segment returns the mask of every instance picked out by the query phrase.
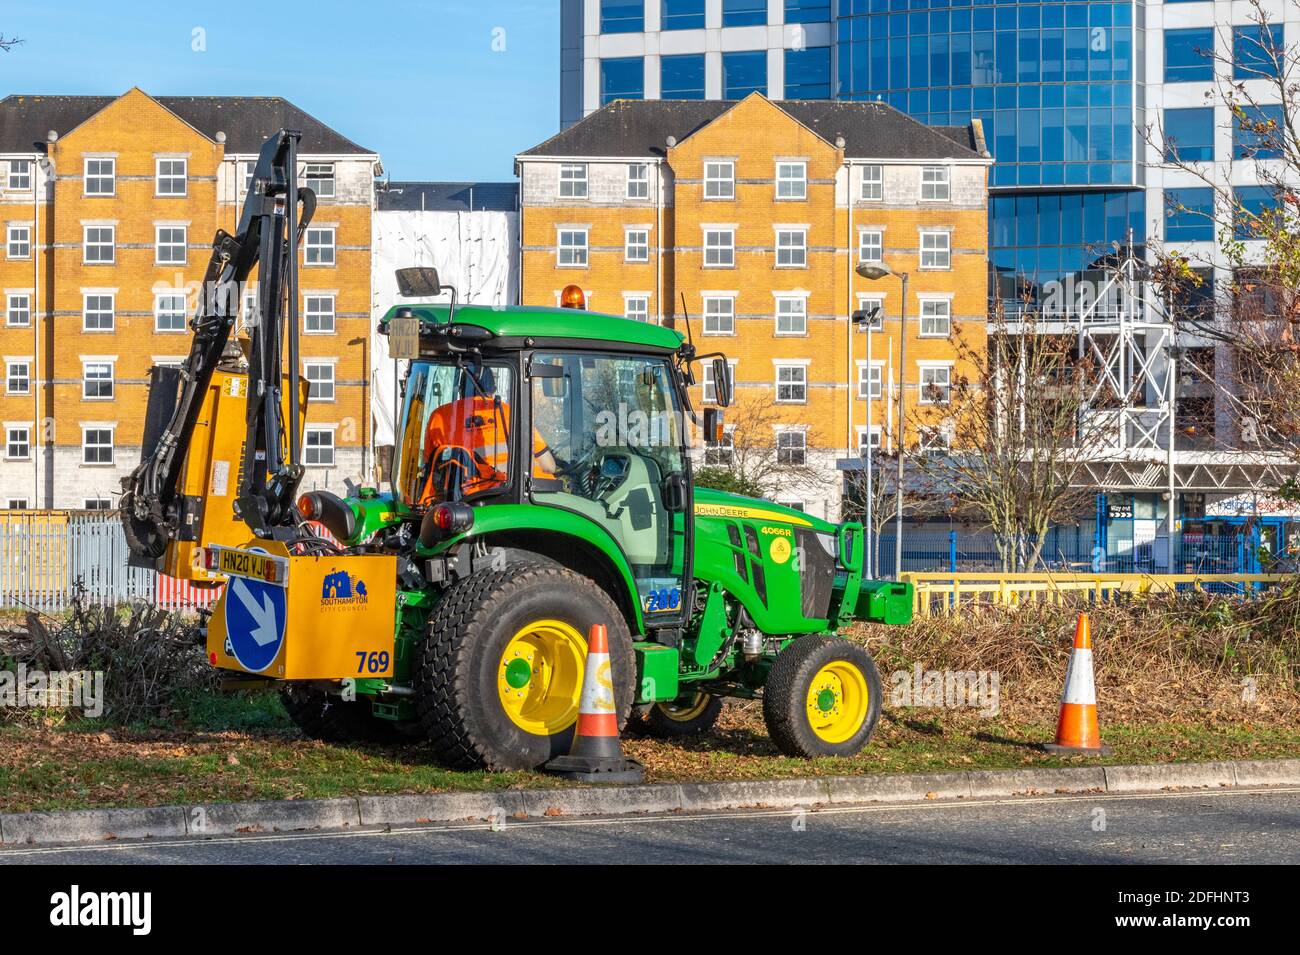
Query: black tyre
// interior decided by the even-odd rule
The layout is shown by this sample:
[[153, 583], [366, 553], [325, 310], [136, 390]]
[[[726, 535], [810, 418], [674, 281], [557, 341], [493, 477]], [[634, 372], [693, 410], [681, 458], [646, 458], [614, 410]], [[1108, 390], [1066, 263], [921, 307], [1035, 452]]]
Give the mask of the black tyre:
[[716, 722], [722, 709], [723, 702], [721, 698], [706, 693], [689, 691], [671, 702], [661, 702], [649, 705], [642, 716], [643, 726], [648, 734], [664, 738], [677, 738], [701, 735], [710, 731]]
[[345, 701], [313, 687], [300, 685], [290, 685], [281, 690], [281, 700], [292, 721], [307, 737], [327, 742], [382, 742], [394, 740], [396, 734], [392, 723], [374, 715], [368, 700]]
[[857, 755], [868, 742], [880, 716], [882, 684], [874, 661], [864, 648], [847, 640], [833, 637], [808, 636], [799, 638], [778, 654], [766, 681], [763, 698], [765, 723], [772, 741], [784, 754], [805, 758]]
[[612, 682], [620, 729], [626, 722], [635, 692], [635, 663], [629, 629], [614, 602], [593, 581], [555, 564], [531, 562], [510, 563], [505, 569], [478, 573], [453, 584], [442, 596], [431, 618], [427, 638], [417, 654], [414, 679], [419, 716], [440, 760], [453, 768], [532, 769], [569, 750], [578, 713], [590, 626], [604, 623], [609, 637]]

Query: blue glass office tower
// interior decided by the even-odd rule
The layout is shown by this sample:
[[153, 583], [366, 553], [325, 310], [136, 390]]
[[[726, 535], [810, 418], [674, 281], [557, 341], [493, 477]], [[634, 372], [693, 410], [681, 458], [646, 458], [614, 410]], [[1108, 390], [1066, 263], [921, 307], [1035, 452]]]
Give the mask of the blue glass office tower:
[[[1140, 253], [1146, 217], [1141, 129], [1145, 123], [1145, 2], [1013, 2], [1009, 0], [783, 0], [780, 35], [755, 31], [772, 12], [767, 0], [722, 0], [714, 23], [703, 0], [564, 0], [566, 24], [583, 22], [575, 7], [586, 10], [588, 72], [573, 53], [565, 68], [562, 119], [567, 124], [616, 97], [739, 98], [756, 88], [775, 98], [881, 99], [926, 123], [956, 126], [980, 118], [996, 162], [991, 172], [990, 251], [994, 273], [993, 291], [1005, 301], [1015, 301], [1043, 283], [1082, 272], [1131, 232]], [[1197, 30], [1186, 35], [1187, 64], [1169, 54], [1170, 70], [1205, 70], [1204, 58], [1196, 53]], [[1202, 135], [1202, 116], [1170, 116], [1187, 127], [1186, 136]], [[566, 50], [580, 46], [581, 37], [566, 40]], [[655, 38], [654, 45], [638, 46], [642, 36]]]
[[989, 0], [839, 0], [836, 28], [837, 91], [842, 99], [881, 99], [924, 122], [945, 126], [980, 119], [996, 162], [991, 172], [990, 255], [996, 277], [995, 290], [1004, 300], [1017, 301], [1026, 290], [1086, 269], [1113, 242], [1123, 242], [1131, 228], [1137, 246], [1143, 242], [1145, 204], [1141, 129], [1144, 125], [1145, 4], [1140, 2], [993, 2]]

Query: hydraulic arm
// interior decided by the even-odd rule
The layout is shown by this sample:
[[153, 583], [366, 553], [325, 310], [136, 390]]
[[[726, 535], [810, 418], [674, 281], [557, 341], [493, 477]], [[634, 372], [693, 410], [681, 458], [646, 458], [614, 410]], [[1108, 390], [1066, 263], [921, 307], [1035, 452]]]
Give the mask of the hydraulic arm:
[[151, 380], [150, 411], [142, 446], [142, 462], [124, 481], [120, 510], [134, 562], [152, 566], [166, 551], [169, 542], [195, 534], [194, 517], [203, 504], [182, 494], [179, 486], [205, 396], [217, 370], [237, 371], [244, 356], [231, 340], [248, 277], [258, 268], [257, 309], [245, 318], [248, 326], [246, 432], [239, 468], [234, 511], [259, 538], [282, 538], [292, 534], [294, 493], [301, 478], [297, 248], [315, 210], [315, 193], [297, 184], [297, 148], [301, 133], [282, 129], [265, 141], [258, 156], [235, 235], [218, 229], [190, 327], [194, 330], [190, 353], [178, 369], [155, 369]]

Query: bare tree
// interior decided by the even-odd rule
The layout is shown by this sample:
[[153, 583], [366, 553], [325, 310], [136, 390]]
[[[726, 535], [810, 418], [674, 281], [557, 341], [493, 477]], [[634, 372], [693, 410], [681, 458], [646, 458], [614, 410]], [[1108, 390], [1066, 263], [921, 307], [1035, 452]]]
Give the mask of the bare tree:
[[929, 385], [922, 404], [909, 416], [920, 438], [916, 452], [908, 455], [915, 471], [924, 477], [931, 498], [940, 498], [948, 511], [972, 515], [992, 532], [1004, 571], [1030, 571], [1039, 564], [1050, 527], [1076, 517], [1094, 493], [1082, 486], [1082, 467], [1107, 445], [1111, 409], [1096, 406], [1100, 391], [1091, 358], [1079, 355], [1075, 334], [1051, 334], [1030, 311], [1019, 312], [1012, 323], [999, 306], [990, 320], [987, 347], [971, 346], [955, 336], [956, 366], [971, 369], [970, 377], [961, 377], [944, 389]]
[[[898, 491], [896, 479], [896, 455], [878, 451], [874, 453], [872, 478], [870, 482], [871, 516], [870, 525], [867, 527], [867, 507], [868, 489], [867, 472], [863, 470], [845, 472], [845, 498], [843, 510], [844, 519], [862, 522], [867, 528], [873, 547], [871, 567], [880, 568], [880, 538], [896, 521], [898, 509]], [[903, 500], [903, 515], [916, 512], [921, 503], [917, 496], [905, 494]]]
[[24, 42], [22, 39], [8, 36], [0, 32], [0, 51], [7, 52], [16, 46]]
[[706, 449], [702, 467], [697, 470], [696, 479], [698, 484], [747, 495], [773, 498], [783, 493], [795, 496], [823, 486], [826, 480], [821, 470], [810, 462], [809, 455], [818, 445], [819, 432], [812, 428], [804, 433], [805, 443], [803, 448], [781, 446], [778, 429], [784, 422], [768, 395], [741, 395], [727, 412], [728, 423], [726, 444], [717, 448]]

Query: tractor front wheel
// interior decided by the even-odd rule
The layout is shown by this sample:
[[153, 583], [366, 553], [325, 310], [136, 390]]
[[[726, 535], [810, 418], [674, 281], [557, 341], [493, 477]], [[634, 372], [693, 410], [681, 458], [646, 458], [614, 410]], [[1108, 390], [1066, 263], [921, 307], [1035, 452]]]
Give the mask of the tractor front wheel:
[[778, 654], [764, 685], [764, 716], [770, 738], [784, 754], [797, 757], [852, 756], [860, 752], [873, 734], [881, 709], [881, 682], [876, 666], [866, 649], [843, 638], [807, 636], [795, 640]]
[[553, 563], [513, 562], [504, 569], [477, 573], [454, 583], [441, 597], [431, 617], [427, 637], [417, 656], [415, 672], [416, 708], [439, 759], [452, 767], [527, 771], [569, 751], [578, 714], [587, 657], [587, 636], [592, 625], [603, 624], [607, 628], [611, 665], [609, 671], [620, 729], [626, 721], [635, 692], [635, 664], [631, 636], [623, 616], [608, 595], [591, 580]]

